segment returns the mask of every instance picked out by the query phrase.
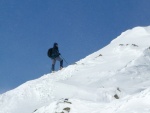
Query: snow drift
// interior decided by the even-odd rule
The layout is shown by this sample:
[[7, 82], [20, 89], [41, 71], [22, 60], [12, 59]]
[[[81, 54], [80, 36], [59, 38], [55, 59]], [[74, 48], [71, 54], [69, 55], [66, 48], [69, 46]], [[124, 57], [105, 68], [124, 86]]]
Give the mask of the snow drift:
[[124, 32], [105, 47], [77, 62], [73, 65], [71, 65], [57, 72], [45, 75], [38, 79], [29, 81], [23, 84], [15, 89], [0, 95], [0, 113], [70, 113], [110, 113], [150, 113], [150, 49], [150, 26], [146, 27], [136, 27], [132, 29], [128, 30]]

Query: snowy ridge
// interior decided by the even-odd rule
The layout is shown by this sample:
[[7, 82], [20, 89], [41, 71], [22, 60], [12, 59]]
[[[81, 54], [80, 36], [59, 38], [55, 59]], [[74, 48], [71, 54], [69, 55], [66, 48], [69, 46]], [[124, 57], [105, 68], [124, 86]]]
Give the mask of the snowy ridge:
[[88, 113], [128, 113], [150, 113], [150, 74], [150, 26], [146, 27], [137, 27], [130, 30], [124, 32], [110, 43], [110, 44], [94, 53], [77, 62], [73, 65], [68, 66], [60, 71], [50, 74], [45, 75], [35, 80], [29, 81], [23, 84], [17, 88], [0, 95], [0, 113]]

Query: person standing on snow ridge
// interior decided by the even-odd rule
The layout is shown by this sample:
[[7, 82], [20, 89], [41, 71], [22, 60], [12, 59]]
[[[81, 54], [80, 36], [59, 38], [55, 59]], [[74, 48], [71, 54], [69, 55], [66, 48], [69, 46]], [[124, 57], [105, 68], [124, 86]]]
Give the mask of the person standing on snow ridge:
[[51, 68], [52, 72], [55, 71], [55, 66], [56, 60], [59, 61], [60, 61], [60, 69], [64, 68], [63, 67], [63, 60], [60, 56], [58, 45], [57, 43], [54, 43], [52, 50], [52, 56], [51, 54], [52, 63], [52, 67]]

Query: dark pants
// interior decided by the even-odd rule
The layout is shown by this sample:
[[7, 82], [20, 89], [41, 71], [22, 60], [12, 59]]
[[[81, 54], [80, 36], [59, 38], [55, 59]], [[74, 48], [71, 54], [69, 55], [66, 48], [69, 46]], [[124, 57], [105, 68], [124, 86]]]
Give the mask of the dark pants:
[[54, 71], [55, 71], [55, 66], [56, 60], [59, 61], [60, 61], [60, 69], [63, 68], [63, 59], [58, 56], [59, 57], [57, 57], [54, 59], [52, 59], [52, 66], [51, 70]]

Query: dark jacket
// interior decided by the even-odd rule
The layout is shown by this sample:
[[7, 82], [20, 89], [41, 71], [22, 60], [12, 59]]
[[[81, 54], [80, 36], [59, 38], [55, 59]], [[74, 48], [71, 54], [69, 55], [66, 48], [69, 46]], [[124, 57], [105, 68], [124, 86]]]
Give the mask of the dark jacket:
[[55, 45], [54, 44], [52, 51], [52, 56], [51, 54], [52, 58], [53, 59], [54, 59], [60, 55], [58, 47]]

